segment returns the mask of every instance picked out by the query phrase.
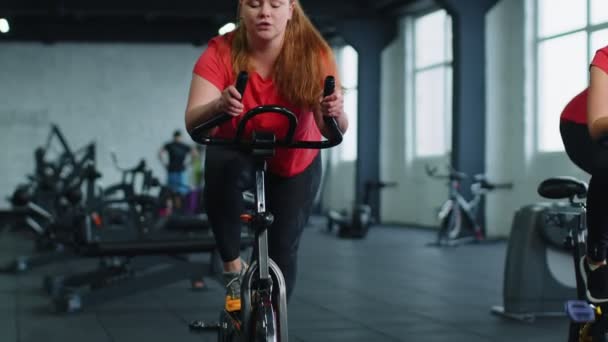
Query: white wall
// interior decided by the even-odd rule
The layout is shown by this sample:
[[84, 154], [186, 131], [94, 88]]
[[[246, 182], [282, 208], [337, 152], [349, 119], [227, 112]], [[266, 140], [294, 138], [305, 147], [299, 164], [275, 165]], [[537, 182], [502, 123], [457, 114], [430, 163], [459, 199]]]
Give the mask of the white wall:
[[440, 166], [446, 165], [448, 156], [420, 159], [414, 158], [413, 137], [413, 119], [403, 113], [412, 113], [411, 104], [408, 99], [412, 90], [410, 85], [406, 84], [406, 74], [410, 68], [406, 64], [413, 60], [411, 45], [411, 39], [407, 35], [406, 27], [412, 23], [406, 19], [400, 23], [399, 37], [383, 51], [382, 62], [381, 136], [381, 169], [380, 173], [383, 180], [399, 182], [399, 187], [385, 189], [381, 194], [381, 217], [384, 222], [406, 223], [427, 226], [437, 226], [436, 210], [447, 197], [447, 188], [445, 183], [429, 178], [424, 171], [425, 164]]
[[512, 182], [515, 187], [511, 190], [504, 190], [493, 192], [487, 196], [486, 207], [486, 219], [488, 235], [508, 235], [513, 214], [517, 207], [535, 200], [535, 184], [528, 182], [525, 170], [526, 127], [525, 118], [525, 85], [524, 23], [523, 0], [507, 0], [499, 2], [486, 16], [486, 104], [487, 108], [486, 129], [486, 168], [489, 179], [495, 179], [502, 182]]
[[323, 211], [332, 210], [341, 210], [345, 209], [350, 211], [353, 206], [355, 197], [355, 161], [343, 162], [336, 161], [334, 157], [337, 151], [327, 151], [321, 152], [327, 155], [324, 159], [324, 168], [325, 172], [324, 187], [322, 190], [322, 199]]
[[398, 221], [400, 215], [410, 218], [415, 211], [411, 206], [404, 203], [404, 191], [411, 187], [409, 180], [403, 177], [406, 166], [405, 160], [406, 150], [405, 133], [406, 122], [404, 114], [406, 103], [404, 96], [405, 88], [405, 63], [404, 65], [405, 39], [402, 30], [402, 24], [398, 38], [384, 50], [382, 55], [381, 94], [380, 102], [381, 106], [380, 162], [380, 176], [382, 180], [399, 182], [397, 187], [384, 189], [381, 194], [381, 217], [385, 220]]
[[106, 184], [118, 180], [118, 174], [113, 167], [109, 155], [110, 150], [115, 150], [123, 166], [132, 166], [143, 156], [163, 180], [164, 172], [156, 157], [160, 145], [171, 137], [173, 130], [180, 128], [184, 132], [184, 112], [193, 65], [204, 48], [185, 45], [105, 44], [79, 44], [75, 43], [46, 45], [35, 43], [3, 43], [0, 48], [0, 143], [3, 147], [0, 151], [0, 193], [4, 197], [33, 170], [33, 149], [45, 143], [51, 123], [58, 123], [72, 148], [78, 148], [93, 140], [97, 142], [98, 164]]

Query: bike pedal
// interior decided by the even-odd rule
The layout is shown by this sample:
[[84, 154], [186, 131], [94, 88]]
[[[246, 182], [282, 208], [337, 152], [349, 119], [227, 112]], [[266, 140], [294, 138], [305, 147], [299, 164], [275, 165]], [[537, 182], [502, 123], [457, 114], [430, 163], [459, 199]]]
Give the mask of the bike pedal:
[[574, 322], [578, 323], [582, 323], [593, 322], [595, 319], [595, 312], [594, 308], [590, 304], [585, 301], [579, 300], [571, 300], [566, 302], [565, 307], [566, 313], [570, 319]]

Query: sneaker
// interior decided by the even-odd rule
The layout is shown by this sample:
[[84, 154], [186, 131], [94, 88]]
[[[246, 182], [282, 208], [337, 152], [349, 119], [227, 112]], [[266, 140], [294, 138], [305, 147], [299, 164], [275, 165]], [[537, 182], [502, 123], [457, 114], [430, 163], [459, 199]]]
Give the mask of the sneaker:
[[580, 261], [579, 265], [583, 281], [587, 290], [586, 291], [587, 299], [593, 303], [603, 303], [608, 302], [608, 265], [603, 265], [597, 268], [592, 272], [584, 255]]
[[228, 312], [235, 312], [241, 310], [241, 281], [244, 274], [248, 266], [245, 262], [242, 262], [242, 268], [240, 272], [224, 272], [223, 276], [226, 289], [225, 306], [225, 310]]

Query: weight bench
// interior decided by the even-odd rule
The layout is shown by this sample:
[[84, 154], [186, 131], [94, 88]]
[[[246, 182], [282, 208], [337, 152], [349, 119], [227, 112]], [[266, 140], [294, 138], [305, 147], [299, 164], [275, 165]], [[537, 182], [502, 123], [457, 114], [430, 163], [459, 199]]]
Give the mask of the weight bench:
[[[216, 267], [221, 262], [216, 251], [216, 243], [213, 237], [180, 239], [176, 240], [159, 240], [96, 242], [81, 246], [78, 250], [78, 256], [102, 258], [99, 266], [96, 270], [67, 276], [47, 276], [44, 280], [44, 286], [53, 297], [54, 306], [57, 312], [72, 312], [79, 311], [86, 307], [131, 295], [139, 292], [161, 287], [189, 278], [195, 284], [202, 281], [202, 278], [213, 274]], [[246, 249], [252, 245], [253, 237], [247, 234], [241, 236], [241, 248]], [[196, 260], [192, 254], [209, 253], [209, 259], [205, 261]]]

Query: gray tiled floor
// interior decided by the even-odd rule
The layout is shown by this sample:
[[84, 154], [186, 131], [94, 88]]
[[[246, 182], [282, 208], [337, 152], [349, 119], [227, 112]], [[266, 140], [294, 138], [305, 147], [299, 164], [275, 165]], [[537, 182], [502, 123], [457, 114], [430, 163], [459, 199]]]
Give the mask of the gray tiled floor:
[[[290, 341], [448, 341], [452, 342], [553, 341], [565, 340], [568, 325], [564, 318], [543, 319], [531, 324], [507, 321], [490, 314], [490, 307], [501, 302], [502, 276], [506, 243], [474, 245], [443, 249], [424, 246], [433, 236], [430, 231], [392, 227], [375, 228], [365, 240], [341, 240], [311, 225], [305, 232], [301, 245], [298, 283], [290, 307]], [[222, 300], [222, 292], [215, 282], [209, 282], [209, 288], [202, 292], [191, 292], [187, 281], [90, 308], [79, 314], [58, 315], [53, 312], [48, 298], [41, 289], [42, 275], [68, 268], [69, 264], [48, 266], [19, 276], [0, 274], [0, 341], [34, 342], [109, 341], [116, 342], [155, 341], [215, 341], [214, 334], [190, 334], [186, 323], [194, 319], [216, 320]], [[23, 242], [5, 234], [0, 237], [0, 256], [6, 260], [23, 248]]]

